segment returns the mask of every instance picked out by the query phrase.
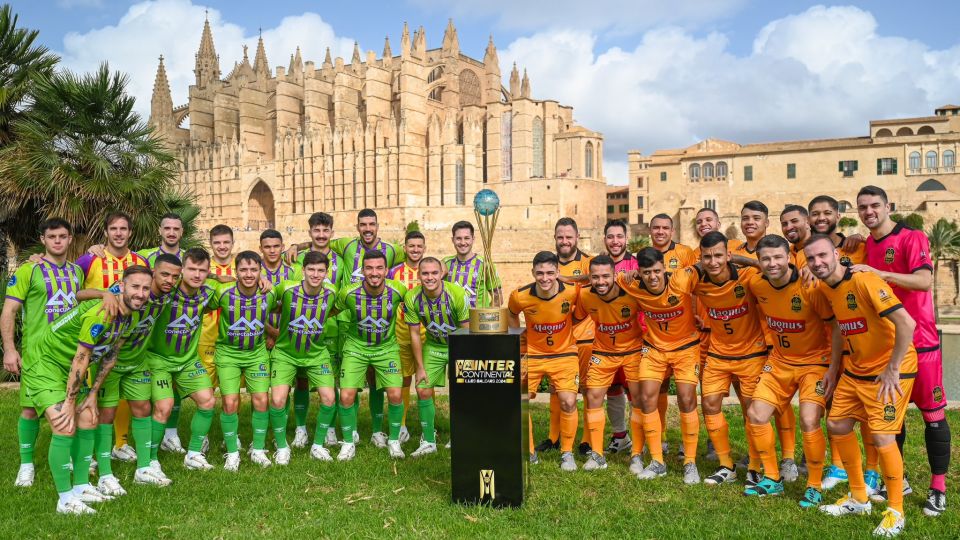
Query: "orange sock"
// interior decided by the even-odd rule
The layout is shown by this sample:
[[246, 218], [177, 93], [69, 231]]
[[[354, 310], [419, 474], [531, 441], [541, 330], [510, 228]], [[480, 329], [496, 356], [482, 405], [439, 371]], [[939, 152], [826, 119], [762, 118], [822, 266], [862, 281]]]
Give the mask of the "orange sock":
[[868, 500], [866, 491], [866, 487], [864, 479], [859, 442], [855, 434], [851, 432], [844, 435], [831, 435], [831, 443], [839, 449], [843, 463], [848, 475], [848, 482], [851, 494], [858, 502], [865, 502]]
[[657, 411], [659, 416], [661, 431], [661, 440], [664, 441], [667, 439], [667, 422], [668, 400], [668, 393], [660, 393], [658, 396], [658, 400]]
[[748, 453], [749, 459], [748, 466], [748, 470], [756, 471], [759, 472], [762, 467], [759, 450], [758, 452], [749, 424], [745, 418], [745, 435], [748, 445]]
[[551, 441], [556, 442], [559, 440], [561, 427], [561, 415], [560, 400], [556, 393], [552, 393], [550, 396], [550, 423], [549, 434], [548, 436]]
[[756, 449], [763, 466], [765, 476], [778, 481], [780, 477], [776, 451], [776, 439], [772, 428], [769, 422], [762, 424], [748, 424], [749, 429]]
[[781, 448], [781, 459], [795, 459], [796, 433], [796, 419], [792, 405], [788, 403], [783, 409], [783, 411], [777, 416], [776, 421]]
[[729, 427], [727, 421], [722, 413], [710, 415], [704, 415], [705, 422], [709, 437], [713, 443], [718, 459], [720, 465], [733, 470], [733, 463], [730, 456]]
[[876, 447], [873, 442], [872, 433], [869, 427], [866, 423], [860, 423], [860, 431], [865, 453], [866, 461], [865, 470], [869, 470], [878, 471], [879, 463], [880, 458]]
[[[835, 444], [830, 439], [831, 463], [834, 467], [844, 470], [844, 466], [842, 461], [842, 457], [839, 450]], [[825, 435], [825, 440], [827, 437]]]
[[584, 429], [588, 439], [587, 441], [590, 445], [593, 451], [603, 455], [603, 437], [606, 417], [603, 407], [591, 409], [585, 409], [584, 419], [587, 423]]
[[529, 438], [529, 454], [532, 455], [535, 453], [534, 433], [533, 428], [532, 415], [528, 413]]
[[810, 432], [802, 433], [803, 449], [806, 460], [808, 472], [808, 479], [807, 486], [815, 488], [819, 490], [821, 487], [824, 464], [826, 442], [821, 428]]
[[660, 419], [657, 411], [650, 413], [642, 413], [643, 430], [645, 442], [650, 453], [651, 459], [664, 463], [662, 448]]
[[571, 452], [573, 449], [573, 444], [578, 426], [578, 412], [576, 410], [569, 412], [561, 411], [560, 420], [560, 448], [561, 452]]
[[689, 463], [695, 463], [698, 444], [699, 432], [699, 416], [695, 410], [687, 413], [680, 412], [681, 431], [684, 453], [684, 464]]
[[887, 488], [888, 504], [888, 508], [892, 508], [903, 514], [903, 482], [904, 470], [902, 457], [896, 443], [891, 443], [880, 447], [875, 447], [879, 456], [884, 482]]
[[632, 408], [630, 418], [630, 429], [632, 441], [632, 446], [631, 455], [638, 455], [642, 454], [644, 446], [643, 416], [640, 408]]

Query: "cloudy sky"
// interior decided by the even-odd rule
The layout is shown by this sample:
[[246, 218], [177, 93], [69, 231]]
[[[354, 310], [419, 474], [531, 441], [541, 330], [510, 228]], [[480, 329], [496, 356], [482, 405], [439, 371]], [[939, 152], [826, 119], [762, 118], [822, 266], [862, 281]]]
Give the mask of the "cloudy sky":
[[253, 50], [261, 30], [271, 65], [286, 64], [298, 44], [306, 60], [322, 61], [325, 46], [349, 59], [354, 42], [380, 53], [386, 35], [397, 52], [403, 21], [426, 28], [428, 47], [439, 47], [447, 18], [454, 18], [463, 52], [481, 59], [489, 34], [494, 34], [505, 78], [513, 61], [529, 71], [534, 98], [550, 98], [574, 106], [577, 122], [605, 133], [605, 171], [610, 183], [626, 182], [626, 151], [686, 146], [707, 137], [746, 142], [865, 135], [869, 119], [927, 115], [940, 105], [960, 102], [960, 35], [954, 29], [955, 0], [934, 0], [918, 3], [893, 0], [818, 4], [789, 0], [554, 0], [546, 11], [541, 0], [405, 0], [354, 2], [291, 0], [259, 1], [241, 0], [19, 0], [12, 3], [22, 26], [40, 29], [40, 41], [62, 56], [64, 65], [73, 70], [91, 70], [103, 61], [130, 74], [130, 91], [137, 97], [139, 110], [147, 115], [158, 56], [164, 54], [175, 104], [185, 103], [204, 18], [208, 10], [223, 73], [228, 72], [246, 44]]

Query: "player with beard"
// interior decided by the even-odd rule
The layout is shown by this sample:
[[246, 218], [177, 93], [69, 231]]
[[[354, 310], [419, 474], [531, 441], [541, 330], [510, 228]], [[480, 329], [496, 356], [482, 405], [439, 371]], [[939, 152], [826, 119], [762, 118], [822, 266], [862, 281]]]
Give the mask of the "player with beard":
[[[403, 413], [399, 438], [401, 444], [405, 443], [411, 438], [405, 422], [410, 400], [410, 388], [417, 366], [412, 349], [412, 342], [410, 334], [410, 327], [405, 320], [403, 307], [402, 306], [396, 320], [396, 337], [400, 352], [401, 368], [403, 383], [401, 394], [403, 405]], [[401, 282], [409, 291], [417, 287], [420, 283], [418, 269], [425, 252], [425, 238], [419, 230], [408, 232], [405, 236], [404, 247], [405, 260], [389, 269], [386, 278]], [[421, 340], [425, 338], [425, 329], [421, 327]]]
[[474, 246], [475, 238], [473, 225], [467, 221], [459, 221], [452, 226], [452, 241], [455, 252], [454, 256], [445, 257], [442, 261], [446, 270], [444, 280], [460, 285], [466, 290], [470, 304], [469, 308], [480, 307], [488, 307], [494, 304], [500, 304], [502, 297], [502, 291], [499, 277], [495, 278], [492, 283], [487, 283], [483, 267], [486, 263], [480, 255], [474, 252]]
[[845, 236], [837, 231], [838, 224], [840, 219], [839, 204], [837, 200], [830, 196], [820, 195], [810, 201], [807, 208], [809, 216], [812, 233], [828, 235], [834, 242], [835, 246], [839, 251], [841, 264], [857, 264], [862, 263], [865, 257], [865, 239], [859, 234]]

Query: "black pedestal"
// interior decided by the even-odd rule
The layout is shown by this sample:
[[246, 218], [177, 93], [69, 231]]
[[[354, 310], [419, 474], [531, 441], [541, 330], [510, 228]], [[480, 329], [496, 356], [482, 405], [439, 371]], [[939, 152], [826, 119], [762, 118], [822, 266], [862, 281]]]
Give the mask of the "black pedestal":
[[489, 503], [495, 506], [518, 506], [522, 504], [527, 484], [528, 446], [526, 366], [521, 364], [520, 349], [521, 330], [512, 330], [507, 334], [471, 334], [467, 329], [461, 329], [449, 336], [449, 363], [451, 444], [452, 500], [458, 503]]

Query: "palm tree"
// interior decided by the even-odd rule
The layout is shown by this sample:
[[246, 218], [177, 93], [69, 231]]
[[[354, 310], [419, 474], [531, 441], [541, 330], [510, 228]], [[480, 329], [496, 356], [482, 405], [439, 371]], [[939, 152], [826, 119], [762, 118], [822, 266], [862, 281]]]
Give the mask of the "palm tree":
[[11, 202], [16, 209], [31, 215], [33, 222], [17, 224], [29, 231], [36, 231], [36, 222], [48, 216], [59, 216], [71, 222], [75, 229], [75, 247], [79, 252], [99, 237], [106, 215], [112, 211], [123, 211], [134, 217], [131, 246], [155, 244], [160, 215], [175, 209], [195, 218], [197, 213], [189, 194], [173, 191], [177, 171], [175, 159], [152, 134], [151, 130], [134, 110], [134, 98], [126, 93], [127, 76], [112, 72], [105, 63], [93, 73], [80, 76], [65, 70], [36, 81], [30, 110], [12, 123], [13, 143], [0, 149], [0, 198]]
[[960, 232], [956, 223], [941, 218], [933, 225], [927, 233], [930, 245], [930, 256], [933, 262], [933, 272], [934, 280], [933, 295], [935, 318], [939, 323], [938, 297], [936, 283], [937, 278], [940, 260], [956, 260], [960, 254]]
[[649, 247], [651, 245], [650, 236], [635, 236], [629, 240], [627, 246], [628, 251], [632, 253], [636, 253], [645, 247]]

